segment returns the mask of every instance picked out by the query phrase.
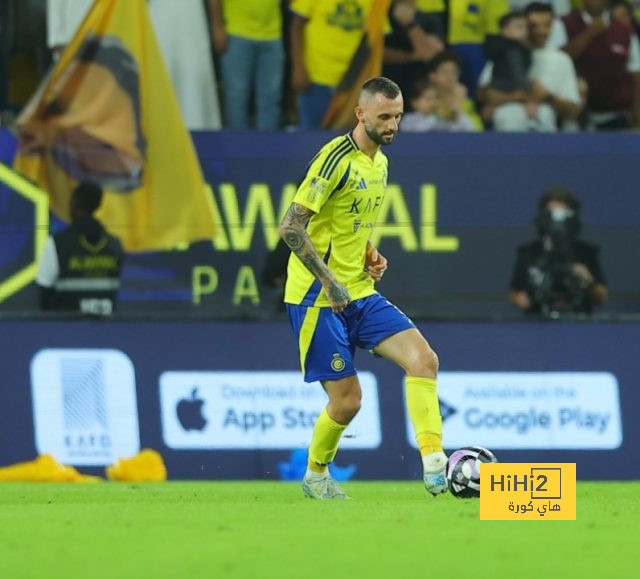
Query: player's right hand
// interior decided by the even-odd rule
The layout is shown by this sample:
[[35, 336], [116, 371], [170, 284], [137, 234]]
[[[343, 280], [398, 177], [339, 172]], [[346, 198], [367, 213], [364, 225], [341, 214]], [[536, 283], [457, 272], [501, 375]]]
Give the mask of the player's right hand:
[[346, 288], [340, 284], [337, 280], [334, 279], [327, 284], [324, 288], [325, 293], [330, 303], [331, 308], [334, 313], [339, 313], [347, 307], [351, 301], [349, 294]]

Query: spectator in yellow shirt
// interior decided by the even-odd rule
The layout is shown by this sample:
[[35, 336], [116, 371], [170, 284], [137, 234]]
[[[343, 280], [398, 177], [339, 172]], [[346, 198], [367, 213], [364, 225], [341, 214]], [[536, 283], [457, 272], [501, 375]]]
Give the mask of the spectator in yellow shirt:
[[333, 95], [335, 89], [343, 78], [364, 35], [368, 16], [372, 6], [376, 0], [291, 0], [290, 7], [293, 14], [291, 28], [292, 87], [298, 93], [299, 125], [301, 129], [311, 129], [320, 127]]
[[486, 58], [484, 52], [484, 42], [487, 36], [499, 34], [499, 19], [509, 11], [509, 0], [449, 0], [448, 39], [448, 44], [457, 54], [461, 62], [461, 81], [467, 86], [470, 96], [474, 96], [480, 74], [486, 63]]
[[222, 54], [221, 58], [226, 124], [228, 128], [239, 130], [251, 128], [250, 111], [251, 94], [255, 95], [255, 128], [262, 130], [276, 130], [280, 127], [282, 87], [284, 68], [284, 50], [282, 42], [282, 19], [280, 0], [209, 0], [212, 18], [212, 35], [215, 51]]

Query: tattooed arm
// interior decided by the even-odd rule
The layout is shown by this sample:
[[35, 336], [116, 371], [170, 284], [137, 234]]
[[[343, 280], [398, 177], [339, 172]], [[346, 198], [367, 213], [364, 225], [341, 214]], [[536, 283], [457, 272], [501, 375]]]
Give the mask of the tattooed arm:
[[316, 251], [306, 231], [306, 226], [314, 212], [307, 208], [294, 202], [289, 208], [279, 228], [280, 235], [291, 250], [301, 261], [305, 266], [321, 283], [334, 313], [338, 313], [346, 308], [350, 301], [348, 291], [340, 284]]

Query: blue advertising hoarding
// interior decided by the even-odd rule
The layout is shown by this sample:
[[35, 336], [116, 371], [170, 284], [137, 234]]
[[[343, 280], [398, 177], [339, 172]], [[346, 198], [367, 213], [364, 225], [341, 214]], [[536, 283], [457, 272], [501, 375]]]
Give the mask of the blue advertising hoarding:
[[[275, 479], [292, 477], [291, 470], [308, 443], [315, 418], [326, 402], [320, 384], [303, 384], [299, 371], [294, 341], [287, 323], [268, 323], [84, 320], [0, 320], [0, 349], [3, 358], [4, 398], [0, 410], [0, 465], [32, 459], [38, 453], [50, 452], [60, 461], [92, 472], [148, 446], [162, 453], [172, 479]], [[640, 324], [575, 322], [537, 323], [432, 323], [419, 325], [441, 357], [439, 392], [444, 423], [444, 443], [448, 450], [471, 444], [486, 445], [504, 462], [576, 462], [578, 478], [590, 480], [627, 480], [640, 478], [639, 453], [640, 426], [633, 413], [639, 404], [637, 346], [640, 341]], [[359, 479], [419, 479], [420, 463], [404, 407], [401, 371], [389, 362], [360, 351], [356, 358], [364, 394], [362, 410], [347, 431], [335, 465]]]
[[[635, 135], [611, 134], [549, 135], [510, 135], [400, 134], [396, 143], [385, 149], [390, 159], [389, 186], [373, 240], [390, 262], [390, 269], [379, 289], [413, 316], [508, 315], [513, 309], [505, 302], [517, 246], [534, 237], [533, 220], [538, 197], [551, 185], [562, 184], [573, 188], [583, 201], [584, 238], [601, 247], [601, 259], [612, 298], [604, 312], [640, 312], [640, 243], [640, 202], [637, 197], [639, 140]], [[277, 226], [313, 153], [332, 135], [325, 133], [206, 133], [192, 135], [206, 179], [210, 186], [219, 231], [214, 239], [171, 251], [127, 256], [121, 298], [123, 311], [136, 312], [162, 309], [230, 317], [266, 317], [279, 309], [280, 291], [264, 285], [262, 273], [268, 255], [278, 241]], [[24, 265], [32, 251], [33, 211], [26, 202], [4, 187], [0, 191], [0, 282]], [[38, 304], [33, 283], [0, 303], [1, 310], [25, 310]], [[3, 161], [11, 159], [15, 143], [5, 131], [0, 140]]]

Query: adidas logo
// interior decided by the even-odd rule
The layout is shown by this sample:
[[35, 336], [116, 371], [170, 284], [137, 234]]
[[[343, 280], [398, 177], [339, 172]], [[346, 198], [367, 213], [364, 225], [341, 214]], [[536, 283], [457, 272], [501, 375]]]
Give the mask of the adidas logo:
[[365, 182], [364, 178], [361, 178], [357, 188], [360, 190], [365, 189], [367, 188], [366, 181]]

